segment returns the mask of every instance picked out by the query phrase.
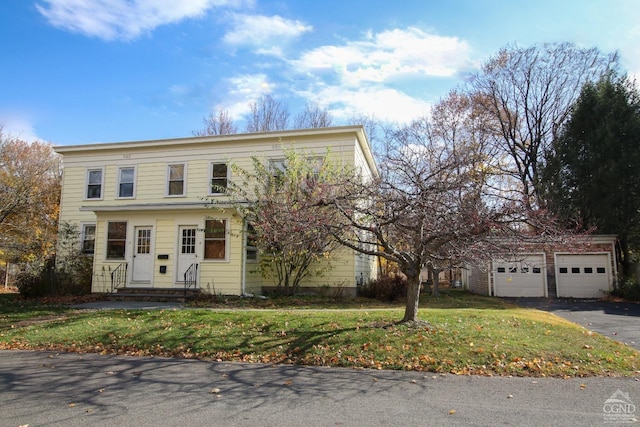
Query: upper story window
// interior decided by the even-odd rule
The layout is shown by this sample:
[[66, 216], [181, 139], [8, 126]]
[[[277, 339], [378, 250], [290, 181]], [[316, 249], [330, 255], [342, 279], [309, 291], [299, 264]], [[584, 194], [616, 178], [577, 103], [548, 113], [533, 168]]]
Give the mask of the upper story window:
[[227, 189], [228, 181], [228, 165], [225, 163], [211, 163], [211, 181], [210, 194], [222, 194], [226, 193]]
[[167, 176], [167, 196], [184, 196], [186, 193], [186, 166], [183, 162], [179, 164], [172, 164], [168, 165]]
[[118, 174], [118, 198], [134, 198], [135, 169], [134, 167], [120, 167]]
[[85, 195], [87, 199], [100, 199], [104, 196], [102, 195], [103, 181], [103, 169], [87, 169], [86, 184], [86, 193]]
[[81, 243], [81, 250], [83, 254], [94, 254], [95, 244], [96, 224], [83, 224], [82, 228]]
[[282, 185], [287, 168], [286, 159], [282, 158], [283, 159], [273, 159], [269, 160], [269, 170], [273, 178], [273, 183], [278, 186]]

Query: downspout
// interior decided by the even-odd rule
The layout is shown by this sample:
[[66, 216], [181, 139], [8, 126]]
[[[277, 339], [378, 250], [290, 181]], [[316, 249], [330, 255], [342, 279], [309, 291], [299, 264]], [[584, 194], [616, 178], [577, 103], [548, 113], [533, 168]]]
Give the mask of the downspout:
[[247, 233], [247, 226], [246, 219], [243, 218], [242, 225], [242, 233], [243, 237], [242, 239], [241, 262], [242, 269], [241, 276], [241, 295], [244, 296], [246, 295], [246, 269], [247, 261], [246, 263]]
[[616, 248], [616, 240], [615, 238], [611, 245], [612, 251], [613, 263], [613, 279], [612, 277], [613, 285], [613, 289], [615, 290], [619, 289], [620, 281], [618, 275], [618, 270], [617, 268], [618, 264]]

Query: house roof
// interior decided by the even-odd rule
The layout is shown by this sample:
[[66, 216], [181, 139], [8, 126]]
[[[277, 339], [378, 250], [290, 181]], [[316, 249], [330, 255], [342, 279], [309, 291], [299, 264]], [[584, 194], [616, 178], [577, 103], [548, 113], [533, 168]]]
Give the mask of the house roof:
[[249, 141], [259, 140], [265, 142], [270, 140], [279, 141], [284, 139], [289, 140], [298, 137], [328, 136], [353, 133], [363, 153], [372, 172], [378, 176], [379, 172], [373, 156], [372, 149], [362, 125], [346, 126], [290, 130], [246, 133], [242, 133], [226, 135], [197, 136], [191, 137], [163, 139], [102, 143], [96, 143], [76, 145], [58, 146], [53, 147], [56, 152], [63, 155], [78, 154], [85, 154], [89, 152], [101, 152], [115, 150], [168, 147], [178, 144], [182, 146], [208, 144]]

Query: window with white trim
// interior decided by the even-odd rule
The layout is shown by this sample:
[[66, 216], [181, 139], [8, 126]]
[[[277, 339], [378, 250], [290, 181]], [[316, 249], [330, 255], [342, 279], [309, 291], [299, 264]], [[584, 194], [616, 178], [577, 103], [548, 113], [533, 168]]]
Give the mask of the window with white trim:
[[255, 229], [252, 224], [247, 224], [246, 237], [246, 260], [251, 261], [258, 261], [257, 235]]
[[210, 194], [222, 194], [226, 193], [228, 184], [228, 165], [225, 163], [211, 163], [210, 170], [210, 175], [211, 179], [210, 184]]
[[204, 259], [217, 260], [226, 260], [226, 220], [222, 219], [212, 219], [205, 221]]
[[83, 224], [81, 234], [81, 253], [90, 255], [94, 254], [95, 248], [95, 244], [96, 224]]
[[103, 168], [97, 169], [88, 169], [86, 177], [86, 193], [85, 195], [86, 199], [102, 199], [103, 177]]
[[283, 185], [284, 179], [286, 172], [287, 168], [286, 159], [282, 158], [278, 159], [269, 159], [269, 170], [271, 174], [272, 180], [271, 184], [279, 188]]
[[184, 196], [186, 193], [186, 179], [185, 181], [186, 173], [186, 164], [182, 163], [178, 163], [176, 164], [169, 164], [167, 172], [167, 196]]
[[118, 174], [118, 198], [133, 198], [135, 194], [135, 167], [120, 167]]
[[106, 259], [124, 259], [125, 257], [127, 232], [127, 221], [112, 221], [108, 222], [107, 235], [107, 248]]

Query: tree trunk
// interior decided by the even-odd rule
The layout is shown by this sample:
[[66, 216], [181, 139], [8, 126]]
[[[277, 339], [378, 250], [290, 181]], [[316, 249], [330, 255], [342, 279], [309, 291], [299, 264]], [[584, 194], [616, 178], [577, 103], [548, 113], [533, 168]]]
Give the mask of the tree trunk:
[[418, 320], [419, 299], [420, 293], [420, 282], [418, 276], [413, 277], [408, 277], [408, 282], [406, 302], [405, 313], [402, 322], [417, 322]]
[[431, 268], [431, 273], [433, 278], [433, 282], [432, 295], [437, 298], [439, 297], [439, 278], [440, 272], [443, 270], [439, 269]]

